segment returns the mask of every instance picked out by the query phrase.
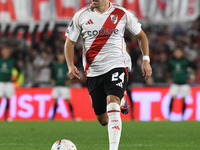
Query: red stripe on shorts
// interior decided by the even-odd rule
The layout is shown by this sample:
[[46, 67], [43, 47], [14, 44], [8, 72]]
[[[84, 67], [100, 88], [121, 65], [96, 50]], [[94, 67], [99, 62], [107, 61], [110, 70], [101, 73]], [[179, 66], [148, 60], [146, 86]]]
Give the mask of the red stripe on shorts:
[[125, 68], [125, 70], [127, 77], [127, 81], [128, 83], [129, 76], [128, 72], [128, 68]]

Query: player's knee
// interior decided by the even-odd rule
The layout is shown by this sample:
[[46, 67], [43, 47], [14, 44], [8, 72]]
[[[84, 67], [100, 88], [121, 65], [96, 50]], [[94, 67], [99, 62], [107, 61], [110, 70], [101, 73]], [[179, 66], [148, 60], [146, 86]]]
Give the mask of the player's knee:
[[107, 97], [107, 101], [108, 105], [110, 103], [115, 103], [120, 104], [120, 98], [116, 96], [112, 95], [108, 95]]

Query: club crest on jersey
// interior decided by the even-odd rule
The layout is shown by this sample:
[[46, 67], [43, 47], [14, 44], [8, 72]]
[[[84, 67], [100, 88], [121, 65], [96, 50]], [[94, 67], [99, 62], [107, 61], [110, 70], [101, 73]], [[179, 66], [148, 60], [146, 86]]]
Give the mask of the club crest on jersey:
[[111, 17], [111, 20], [113, 24], [116, 24], [118, 20], [118, 15], [117, 14], [109, 16]]

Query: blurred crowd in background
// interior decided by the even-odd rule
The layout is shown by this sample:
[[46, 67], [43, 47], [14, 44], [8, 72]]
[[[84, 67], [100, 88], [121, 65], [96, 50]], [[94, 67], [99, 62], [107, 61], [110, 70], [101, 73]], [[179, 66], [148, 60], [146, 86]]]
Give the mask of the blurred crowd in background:
[[[138, 42], [134, 36], [127, 30], [125, 34], [125, 38], [127, 45], [127, 50], [130, 55], [132, 59], [132, 72], [130, 72], [130, 86], [167, 86], [170, 84], [170, 80], [168, 76], [168, 67], [169, 61], [173, 56], [173, 52], [176, 46], [179, 46], [183, 48], [186, 58], [190, 61], [196, 64], [198, 69], [194, 72], [189, 72], [190, 84], [194, 86], [200, 84], [200, 18], [193, 23], [192, 27], [188, 30], [184, 30], [178, 26], [172, 29], [174, 30], [169, 30], [169, 26], [160, 26], [159, 30], [153, 32], [150, 25], [144, 28], [143, 29], [147, 35], [149, 40], [150, 51], [150, 55], [151, 63], [153, 71], [153, 75], [151, 79], [146, 82], [143, 77], [141, 73], [142, 55], [139, 47]], [[20, 79], [16, 82], [18, 82], [17, 87], [49, 87], [53, 86], [52, 82], [52, 64], [57, 61], [56, 55], [61, 52], [65, 53], [64, 52], [64, 46], [65, 38], [64, 33], [58, 31], [56, 35], [50, 37], [47, 32], [42, 33], [40, 38], [40, 42], [26, 44], [26, 42], [13, 38], [0, 37], [0, 50], [5, 46], [9, 46], [12, 52], [12, 56], [16, 61], [17, 64], [20, 69]], [[81, 80], [74, 80], [69, 82], [69, 87], [82, 87], [86, 86], [86, 79], [82, 65], [82, 43], [80, 38], [75, 45], [75, 50], [74, 61], [80, 72]]]

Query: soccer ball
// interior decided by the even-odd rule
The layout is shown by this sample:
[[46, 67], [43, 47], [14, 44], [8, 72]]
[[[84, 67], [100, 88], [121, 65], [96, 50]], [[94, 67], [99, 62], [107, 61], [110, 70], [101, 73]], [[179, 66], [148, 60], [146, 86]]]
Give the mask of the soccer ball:
[[77, 150], [77, 149], [74, 143], [69, 140], [63, 139], [61, 140], [59, 140], [54, 143], [51, 148], [51, 150]]

